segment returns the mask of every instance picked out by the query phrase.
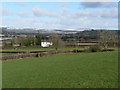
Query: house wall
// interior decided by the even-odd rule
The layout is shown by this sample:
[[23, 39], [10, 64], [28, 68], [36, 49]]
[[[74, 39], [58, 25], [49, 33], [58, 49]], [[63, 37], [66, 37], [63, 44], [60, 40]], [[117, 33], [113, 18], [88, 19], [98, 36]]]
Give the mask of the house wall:
[[53, 43], [51, 42], [41, 42], [41, 46], [44, 47], [49, 47], [53, 45]]

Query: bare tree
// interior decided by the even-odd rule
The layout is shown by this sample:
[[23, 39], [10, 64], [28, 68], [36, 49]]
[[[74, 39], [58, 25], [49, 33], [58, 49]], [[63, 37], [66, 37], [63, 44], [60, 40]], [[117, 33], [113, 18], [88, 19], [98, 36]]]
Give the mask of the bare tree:
[[99, 40], [100, 38], [99, 42], [100, 40], [100, 45], [101, 45], [105, 48], [107, 48], [109, 44], [109, 43], [113, 43], [114, 47], [115, 45], [115, 44], [118, 40], [117, 41], [118, 37], [115, 31], [101, 30], [99, 32]]
[[110, 31], [109, 34], [109, 42], [111, 42], [111, 43], [115, 48], [116, 46], [116, 45], [118, 42], [118, 35], [116, 31]]
[[53, 44], [53, 46], [57, 51], [58, 49], [59, 48], [60, 48], [64, 46], [64, 44], [59, 35], [54, 33], [53, 35], [52, 33], [51, 40]]

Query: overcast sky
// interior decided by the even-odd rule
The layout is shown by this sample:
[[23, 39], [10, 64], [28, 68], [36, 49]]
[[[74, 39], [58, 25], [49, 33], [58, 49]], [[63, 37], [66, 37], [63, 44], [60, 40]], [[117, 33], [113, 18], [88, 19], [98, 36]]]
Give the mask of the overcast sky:
[[86, 28], [111, 29], [117, 29], [118, 27], [118, 3], [112, 2], [60, 2], [62, 3], [58, 2], [5, 2], [0, 4], [2, 4], [2, 11], [0, 12], [0, 16], [2, 16], [2, 26], [12, 27], [25, 28], [37, 28], [54, 29], [56, 28], [63, 29], [67, 28], [71, 29]]

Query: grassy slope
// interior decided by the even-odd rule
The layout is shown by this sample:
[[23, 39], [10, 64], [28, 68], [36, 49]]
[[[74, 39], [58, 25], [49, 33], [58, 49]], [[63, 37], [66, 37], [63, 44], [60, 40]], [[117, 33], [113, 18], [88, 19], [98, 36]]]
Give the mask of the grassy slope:
[[73, 54], [75, 53], [67, 54], [61, 54], [53, 56], [48, 57], [36, 58], [27, 58], [22, 60], [10, 61], [3, 62], [3, 88], [28, 88], [91, 88], [89, 87], [96, 88], [96, 87], [99, 88], [103, 87], [112, 88], [117, 87], [117, 73], [118, 75], [117, 65], [118, 61], [117, 60], [117, 52], [115, 51], [112, 52], [86, 53]]

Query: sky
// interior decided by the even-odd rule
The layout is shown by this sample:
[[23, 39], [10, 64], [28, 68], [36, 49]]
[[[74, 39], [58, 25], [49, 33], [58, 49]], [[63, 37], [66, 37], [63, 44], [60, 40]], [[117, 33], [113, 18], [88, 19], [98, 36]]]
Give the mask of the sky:
[[2, 8], [0, 14], [0, 15], [2, 18], [2, 26], [4, 26], [14, 28], [36, 28], [53, 29], [79, 29], [84, 28], [103, 29], [117, 29], [118, 27], [118, 3], [116, 2], [2, 2]]

